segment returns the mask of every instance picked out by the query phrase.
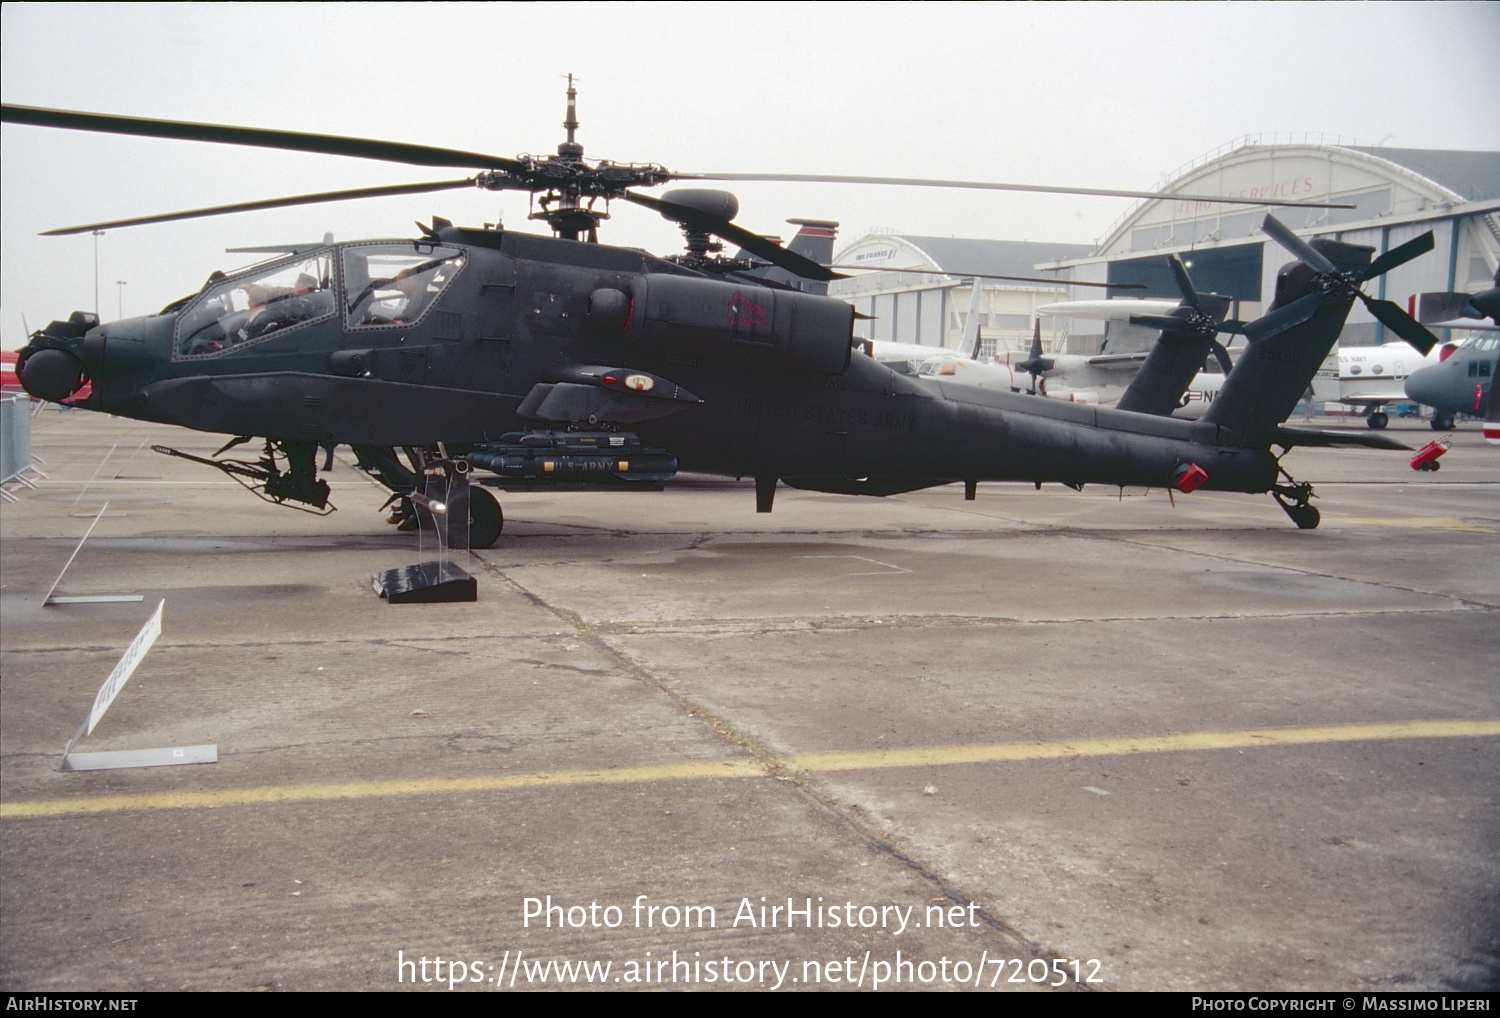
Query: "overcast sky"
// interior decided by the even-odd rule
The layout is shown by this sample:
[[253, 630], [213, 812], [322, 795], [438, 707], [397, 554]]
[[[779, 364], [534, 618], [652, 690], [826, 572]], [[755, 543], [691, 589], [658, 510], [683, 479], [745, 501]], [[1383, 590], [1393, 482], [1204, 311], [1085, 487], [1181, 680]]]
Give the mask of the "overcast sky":
[[[590, 158], [661, 163], [672, 170], [862, 174], [1147, 189], [1184, 164], [1248, 133], [1313, 132], [1408, 148], [1500, 150], [1500, 3], [932, 3], [857, 4], [704, 3], [4, 4], [0, 88], [7, 103], [363, 136], [495, 153], [551, 152], [561, 138], [566, 72], [579, 79], [580, 140]], [[0, 346], [23, 345], [22, 315], [32, 329], [95, 302], [94, 238], [37, 238], [48, 228], [308, 192], [470, 175], [371, 161], [5, 125], [1, 142]], [[526, 195], [459, 191], [255, 213], [112, 231], [98, 240], [99, 306], [106, 320], [143, 314], [198, 288], [210, 271], [251, 261], [226, 246], [414, 235], [413, 220], [439, 215], [467, 225], [496, 220], [526, 230]], [[735, 184], [745, 228], [789, 236], [788, 216], [840, 219], [844, 242], [881, 227], [914, 234], [1091, 243], [1132, 206], [1128, 200], [833, 185]], [[644, 209], [618, 203], [603, 239], [668, 255], [681, 247], [677, 230]]]

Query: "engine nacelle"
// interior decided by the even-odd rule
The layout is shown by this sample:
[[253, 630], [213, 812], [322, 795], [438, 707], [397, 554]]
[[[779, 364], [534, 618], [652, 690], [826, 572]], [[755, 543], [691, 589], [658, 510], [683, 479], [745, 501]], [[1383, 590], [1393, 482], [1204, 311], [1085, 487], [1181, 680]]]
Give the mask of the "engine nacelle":
[[591, 296], [588, 328], [601, 337], [612, 336], [641, 352], [706, 361], [782, 366], [818, 373], [841, 373], [849, 364], [854, 316], [851, 304], [816, 295], [692, 277], [652, 273], [633, 280], [627, 291], [599, 290]]

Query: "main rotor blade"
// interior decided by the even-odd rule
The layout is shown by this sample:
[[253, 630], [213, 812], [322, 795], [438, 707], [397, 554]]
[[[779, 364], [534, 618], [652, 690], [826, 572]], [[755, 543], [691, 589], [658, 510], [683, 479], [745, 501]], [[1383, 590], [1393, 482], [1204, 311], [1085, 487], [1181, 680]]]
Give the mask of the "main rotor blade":
[[1406, 311], [1393, 302], [1368, 297], [1360, 292], [1359, 297], [1373, 316], [1425, 356], [1439, 342], [1438, 338], [1408, 315]]
[[1414, 258], [1433, 250], [1435, 245], [1433, 232], [1429, 231], [1388, 251], [1377, 258], [1360, 274], [1358, 281], [1363, 282], [1383, 274]]
[[725, 220], [686, 206], [653, 198], [626, 190], [621, 195], [625, 200], [656, 211], [664, 217], [692, 229], [704, 231], [734, 244], [764, 260], [804, 278], [822, 281], [830, 281], [844, 277], [831, 269]]
[[1164, 199], [1228, 204], [1350, 209], [1353, 205], [1266, 199], [1254, 200], [1180, 193], [1068, 187], [912, 178], [830, 175], [716, 173], [672, 173], [673, 179], [866, 184], [960, 188], [1119, 197]]
[[513, 159], [446, 148], [352, 137], [114, 115], [4, 104], [0, 109], [0, 121], [36, 126], [181, 140], [198, 141], [356, 157], [428, 166], [521, 171], [525, 165]]
[[1058, 284], [1066, 286], [1078, 286], [1121, 289], [1147, 289], [1145, 284], [1088, 282], [1057, 278], [1010, 276], [954, 270], [937, 270], [917, 268], [885, 268], [877, 269], [870, 265], [855, 265], [833, 264], [829, 268], [868, 271], [910, 272], [932, 275], [946, 275], [951, 276]]
[[1268, 213], [1260, 228], [1309, 267], [1320, 273], [1333, 273], [1338, 271], [1332, 262]]
[[287, 197], [106, 222], [45, 231], [41, 236], [64, 236], [102, 230], [243, 212], [361, 198], [433, 192], [473, 185], [472, 179], [364, 188]]

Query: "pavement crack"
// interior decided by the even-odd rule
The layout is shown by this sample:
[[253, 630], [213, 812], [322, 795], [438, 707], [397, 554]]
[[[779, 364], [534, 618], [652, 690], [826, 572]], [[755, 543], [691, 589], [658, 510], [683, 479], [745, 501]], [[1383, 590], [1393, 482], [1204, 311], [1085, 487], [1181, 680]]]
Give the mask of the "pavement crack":
[[[796, 769], [791, 760], [733, 724], [728, 718], [683, 694], [625, 652], [609, 644], [603, 627], [593, 626], [577, 612], [551, 604], [547, 599], [528, 589], [503, 570], [489, 570], [534, 605], [553, 614], [573, 629], [576, 635], [618, 664], [621, 670], [658, 691], [686, 715], [703, 723], [723, 742], [760, 763], [768, 777], [794, 787], [804, 797], [870, 847], [897, 860], [954, 903], [967, 904], [975, 901], [976, 895], [969, 895], [942, 878], [938, 873], [850, 815], [840, 800], [813, 786], [807, 774]], [[1018, 953], [1028, 954], [1032, 960], [1048, 958], [1045, 948], [988, 911], [976, 907], [976, 912], [988, 927], [1011, 942]], [[1092, 990], [1087, 986], [1070, 980], [1055, 989]], [[874, 628], [873, 623], [862, 623], [861, 628]]]

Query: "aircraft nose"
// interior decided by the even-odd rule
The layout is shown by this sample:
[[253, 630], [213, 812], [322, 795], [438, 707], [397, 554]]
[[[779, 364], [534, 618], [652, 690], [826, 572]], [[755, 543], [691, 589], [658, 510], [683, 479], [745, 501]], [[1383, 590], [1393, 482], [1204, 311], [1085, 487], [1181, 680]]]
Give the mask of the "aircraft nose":
[[48, 401], [59, 402], [74, 394], [82, 387], [84, 379], [84, 365], [75, 355], [60, 349], [47, 348], [35, 351], [26, 358], [21, 367], [20, 378], [23, 388], [32, 396]]
[[1443, 384], [1444, 376], [1447, 371], [1447, 365], [1431, 365], [1412, 372], [1406, 380], [1405, 389], [1407, 395], [1410, 399], [1427, 406], [1438, 406], [1449, 401], [1443, 399]]
[[84, 353], [84, 337], [99, 324], [98, 317], [92, 313], [79, 311], [74, 313], [65, 321], [54, 321], [44, 329], [32, 334], [26, 347], [21, 350], [18, 369], [22, 386], [31, 396], [58, 403], [76, 393], [87, 380]]

